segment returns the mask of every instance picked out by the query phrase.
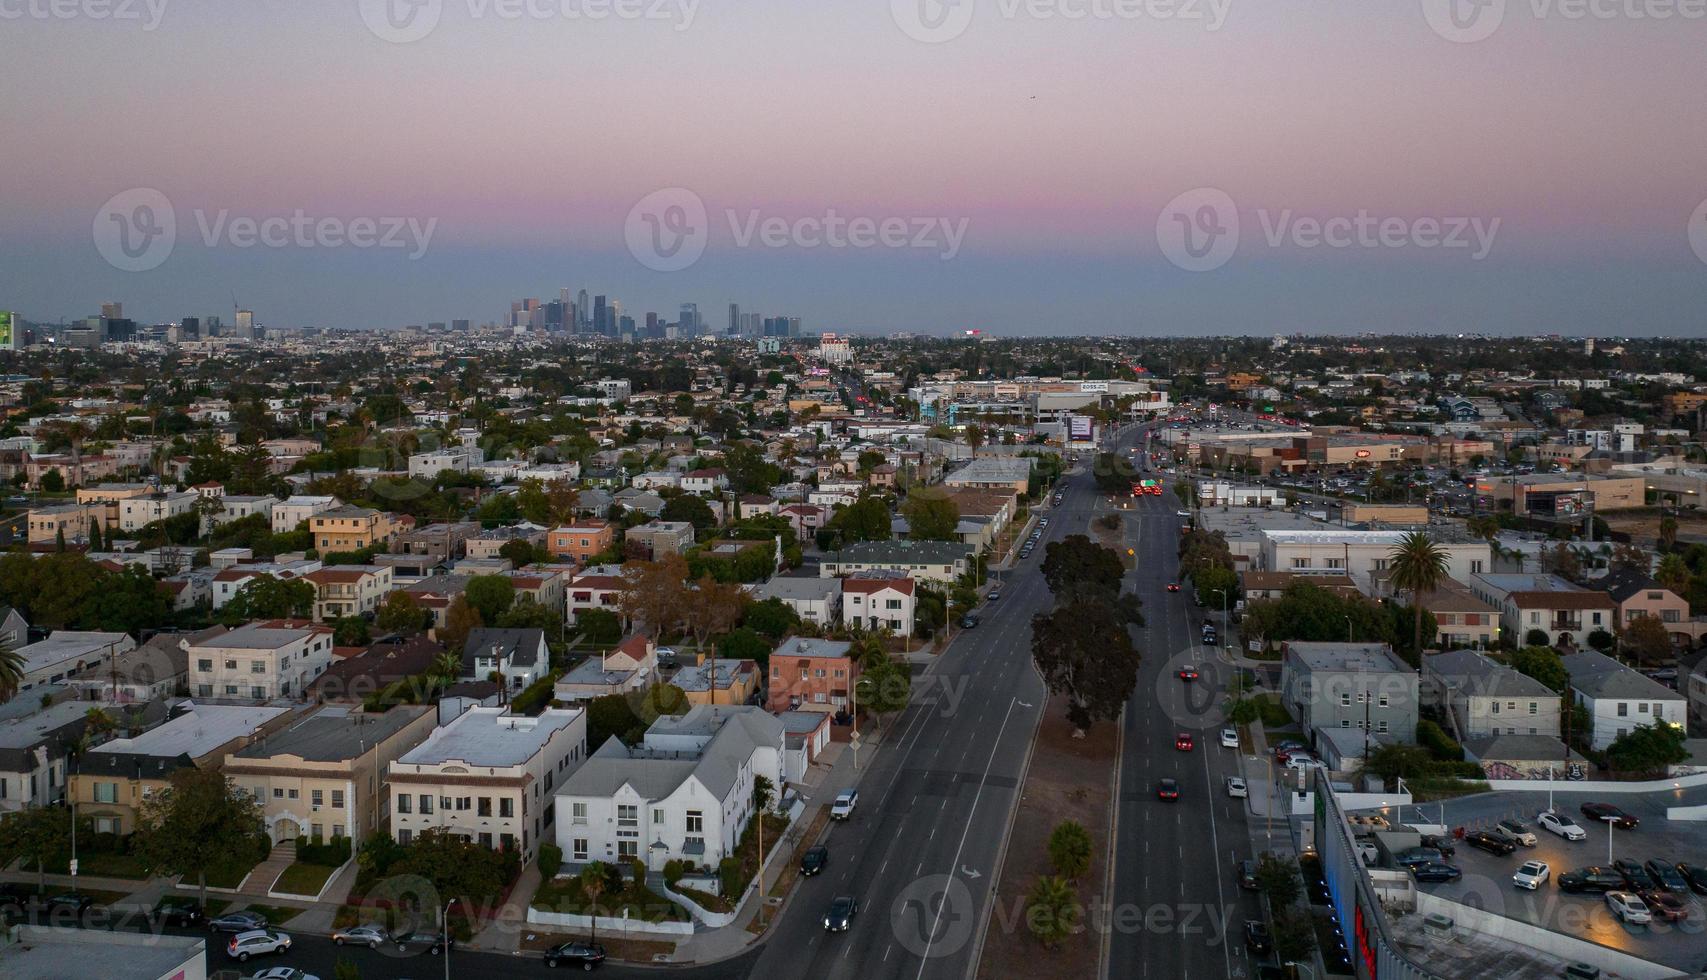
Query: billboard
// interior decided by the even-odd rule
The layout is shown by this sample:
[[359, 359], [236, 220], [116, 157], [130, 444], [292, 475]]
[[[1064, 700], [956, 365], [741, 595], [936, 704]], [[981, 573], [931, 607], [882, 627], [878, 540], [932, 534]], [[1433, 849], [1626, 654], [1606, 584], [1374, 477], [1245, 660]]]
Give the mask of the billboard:
[[1070, 420], [1069, 434], [1072, 441], [1091, 441], [1093, 437], [1093, 420], [1085, 416], [1072, 416]]
[[1531, 516], [1567, 521], [1579, 519], [1593, 510], [1593, 498], [1591, 492], [1579, 490], [1529, 492], [1526, 496], [1528, 509]]
[[0, 349], [12, 349], [16, 346], [14, 333], [16, 320], [15, 314], [7, 311], [0, 311]]

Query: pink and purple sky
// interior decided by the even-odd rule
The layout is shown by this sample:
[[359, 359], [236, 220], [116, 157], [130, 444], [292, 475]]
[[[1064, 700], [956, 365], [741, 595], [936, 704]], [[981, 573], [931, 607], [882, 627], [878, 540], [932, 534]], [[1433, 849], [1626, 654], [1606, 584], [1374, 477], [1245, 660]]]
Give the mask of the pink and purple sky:
[[[904, 30], [906, 0], [814, 5], [778, 0], [646, 0], [637, 7], [667, 19], [573, 19], [602, 0], [536, 0], [515, 19], [498, 16], [505, 0], [425, 0], [438, 24], [420, 40], [394, 44], [364, 23], [364, 2], [165, 0], [157, 26], [140, 0], [138, 22], [40, 16], [44, 0], [0, 0], [0, 305], [41, 321], [89, 315], [109, 299], [149, 322], [227, 311], [233, 292], [267, 324], [366, 327], [503, 316], [511, 299], [583, 288], [617, 297], [635, 315], [695, 301], [717, 327], [731, 301], [750, 311], [803, 316], [808, 329], [941, 331], [974, 325], [1000, 333], [1264, 333], [1314, 330], [1707, 335], [1707, 259], [1691, 248], [1690, 223], [1707, 193], [1707, 20], [1634, 18], [1621, 0], [1599, 17], [1572, 20], [1543, 0], [1509, 0], [1497, 31], [1471, 44], [1444, 39], [1424, 15], [1435, 1], [1176, 0], [1203, 19], [1163, 19], [1138, 0], [959, 0], [973, 16], [957, 38], [925, 44]], [[841, 216], [964, 221], [966, 241], [949, 261], [934, 249], [743, 247], [725, 214], [796, 219]], [[427, 250], [209, 246], [198, 224], [229, 216], [437, 221]], [[1499, 222], [1487, 255], [1415, 243], [1306, 248], [1297, 237], [1267, 238], [1283, 215], [1323, 220], [1362, 213], [1381, 219]], [[169, 259], [143, 273], [114, 269], [96, 248], [91, 230], [106, 201], [131, 188], [158, 188], [172, 204], [179, 230]], [[624, 244], [630, 209], [652, 191], [690, 188], [710, 212], [705, 254], [684, 271], [654, 272]], [[1212, 272], [1182, 271], [1158, 242], [1158, 218], [1173, 199], [1196, 188], [1221, 189], [1237, 204], [1240, 248]]]

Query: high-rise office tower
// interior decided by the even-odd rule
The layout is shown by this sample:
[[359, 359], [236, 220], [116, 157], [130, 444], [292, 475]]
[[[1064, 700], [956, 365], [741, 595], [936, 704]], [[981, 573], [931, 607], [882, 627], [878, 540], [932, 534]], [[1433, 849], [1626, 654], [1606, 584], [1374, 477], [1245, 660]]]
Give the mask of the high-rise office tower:
[[197, 339], [201, 336], [201, 322], [199, 317], [183, 317], [180, 324], [180, 336], [184, 339], [190, 340]]
[[451, 329], [456, 332], [460, 332], [465, 333], [469, 331], [470, 327], [470, 321], [466, 319], [453, 319], [451, 322]]
[[253, 312], [248, 310], [237, 310], [234, 334], [237, 338], [244, 340], [256, 340]]
[[679, 320], [682, 336], [692, 337], [700, 335], [698, 305], [694, 303], [683, 303], [681, 307]]
[[657, 312], [647, 312], [645, 320], [646, 325], [644, 336], [648, 339], [658, 339], [662, 337], [662, 332]]
[[591, 331], [592, 323], [592, 308], [587, 290], [583, 288], [577, 293], [576, 302], [577, 319], [576, 328], [576, 333], [587, 333]]
[[727, 331], [730, 336], [739, 335], [741, 327], [741, 318], [739, 304], [732, 302], [729, 306], [729, 315]]
[[101, 311], [101, 317], [111, 320], [123, 319], [122, 302], [110, 302], [102, 304]]
[[607, 296], [599, 295], [593, 298], [593, 314], [591, 328], [592, 333], [603, 336], [609, 336], [610, 332], [608, 320], [609, 311], [607, 305]]

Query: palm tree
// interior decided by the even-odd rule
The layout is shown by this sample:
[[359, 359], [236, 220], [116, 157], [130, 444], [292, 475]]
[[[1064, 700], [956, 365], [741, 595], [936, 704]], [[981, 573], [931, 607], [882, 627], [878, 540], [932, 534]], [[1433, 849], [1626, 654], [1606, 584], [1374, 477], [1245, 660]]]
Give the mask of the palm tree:
[[437, 680], [441, 689], [446, 688], [462, 673], [462, 657], [455, 652], [447, 651], [440, 654], [433, 659], [430, 672]]
[[25, 674], [25, 663], [23, 659], [11, 645], [0, 641], [0, 703], [10, 700], [22, 686]]
[[587, 899], [592, 940], [596, 940], [596, 919], [598, 912], [598, 902], [608, 886], [608, 868], [603, 862], [595, 861], [583, 867], [578, 878], [580, 888]]
[[1661, 551], [1670, 551], [1675, 547], [1678, 530], [1678, 521], [1674, 515], [1666, 514], [1660, 518], [1658, 535]]
[[1414, 633], [1413, 648], [1420, 664], [1422, 652], [1422, 610], [1419, 597], [1424, 593], [1436, 590], [1447, 577], [1448, 561], [1446, 553], [1423, 532], [1415, 531], [1407, 534], [1389, 555], [1392, 584], [1411, 593]]
[[1687, 590], [1690, 578], [1689, 568], [1680, 554], [1670, 553], [1663, 557], [1655, 574], [1655, 579], [1664, 587], [1681, 596]]

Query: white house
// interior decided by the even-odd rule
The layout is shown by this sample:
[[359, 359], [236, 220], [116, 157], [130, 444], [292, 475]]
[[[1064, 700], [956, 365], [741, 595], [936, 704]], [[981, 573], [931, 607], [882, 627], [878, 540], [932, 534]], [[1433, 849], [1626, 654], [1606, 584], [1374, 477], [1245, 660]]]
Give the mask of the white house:
[[60, 630], [37, 642], [18, 648], [16, 654], [21, 662], [22, 676], [19, 691], [26, 691], [43, 683], [58, 683], [69, 675], [93, 665], [109, 663], [112, 658], [136, 647], [135, 641], [126, 633]]
[[1683, 695], [1594, 650], [1583, 650], [1560, 658], [1570, 675], [1570, 688], [1576, 702], [1586, 707], [1593, 720], [1592, 748], [1604, 751], [1620, 736], [1640, 726], [1664, 723], [1680, 726], [1686, 725], [1686, 699]]
[[887, 629], [896, 636], [909, 637], [914, 631], [915, 583], [908, 574], [897, 571], [873, 571], [851, 575], [842, 580], [842, 618], [845, 624], [873, 631]]
[[580, 612], [591, 610], [605, 610], [620, 615], [618, 608], [621, 593], [627, 588], [627, 583], [623, 576], [621, 567], [616, 565], [591, 566], [571, 578], [566, 588], [565, 605], [565, 619], [568, 624], [574, 625]]
[[840, 623], [843, 598], [843, 581], [838, 579], [792, 577], [777, 576], [764, 583], [751, 586], [747, 589], [755, 602], [764, 602], [774, 598], [791, 608], [802, 620], [824, 626]]
[[300, 696], [331, 664], [334, 633], [330, 627], [283, 620], [252, 623], [191, 645], [187, 650], [189, 688], [197, 697], [258, 700]]
[[298, 525], [317, 515], [341, 506], [342, 502], [335, 496], [292, 495], [285, 500], [274, 504], [271, 511], [272, 529], [274, 533], [284, 533], [294, 531]]
[[550, 657], [543, 629], [519, 629], [478, 628], [469, 631], [462, 654], [463, 678], [469, 680], [487, 680], [494, 672], [502, 676], [505, 686], [512, 694], [521, 692], [548, 673], [550, 668]]
[[389, 764], [387, 780], [391, 796], [391, 827], [398, 842], [407, 843], [426, 830], [441, 829], [489, 848], [518, 849], [524, 863], [533, 859], [540, 841], [553, 838], [555, 790], [586, 761], [587, 713], [580, 707], [546, 709], [539, 717], [509, 715], [502, 708], [474, 707], [434, 731], [426, 741]]
[[119, 529], [128, 532], [137, 531], [149, 524], [192, 512], [202, 497], [198, 492], [171, 493], [155, 493], [134, 497], [128, 497], [119, 501]]
[[764, 776], [776, 792], [783, 786], [784, 725], [761, 708], [750, 706], [698, 706], [679, 717], [661, 716], [648, 730], [640, 746], [630, 749], [614, 737], [596, 750], [586, 764], [568, 778], [558, 796], [557, 841], [567, 860], [575, 864], [640, 858], [655, 872], [673, 859], [712, 869], [733, 851], [753, 814], [754, 779]]

